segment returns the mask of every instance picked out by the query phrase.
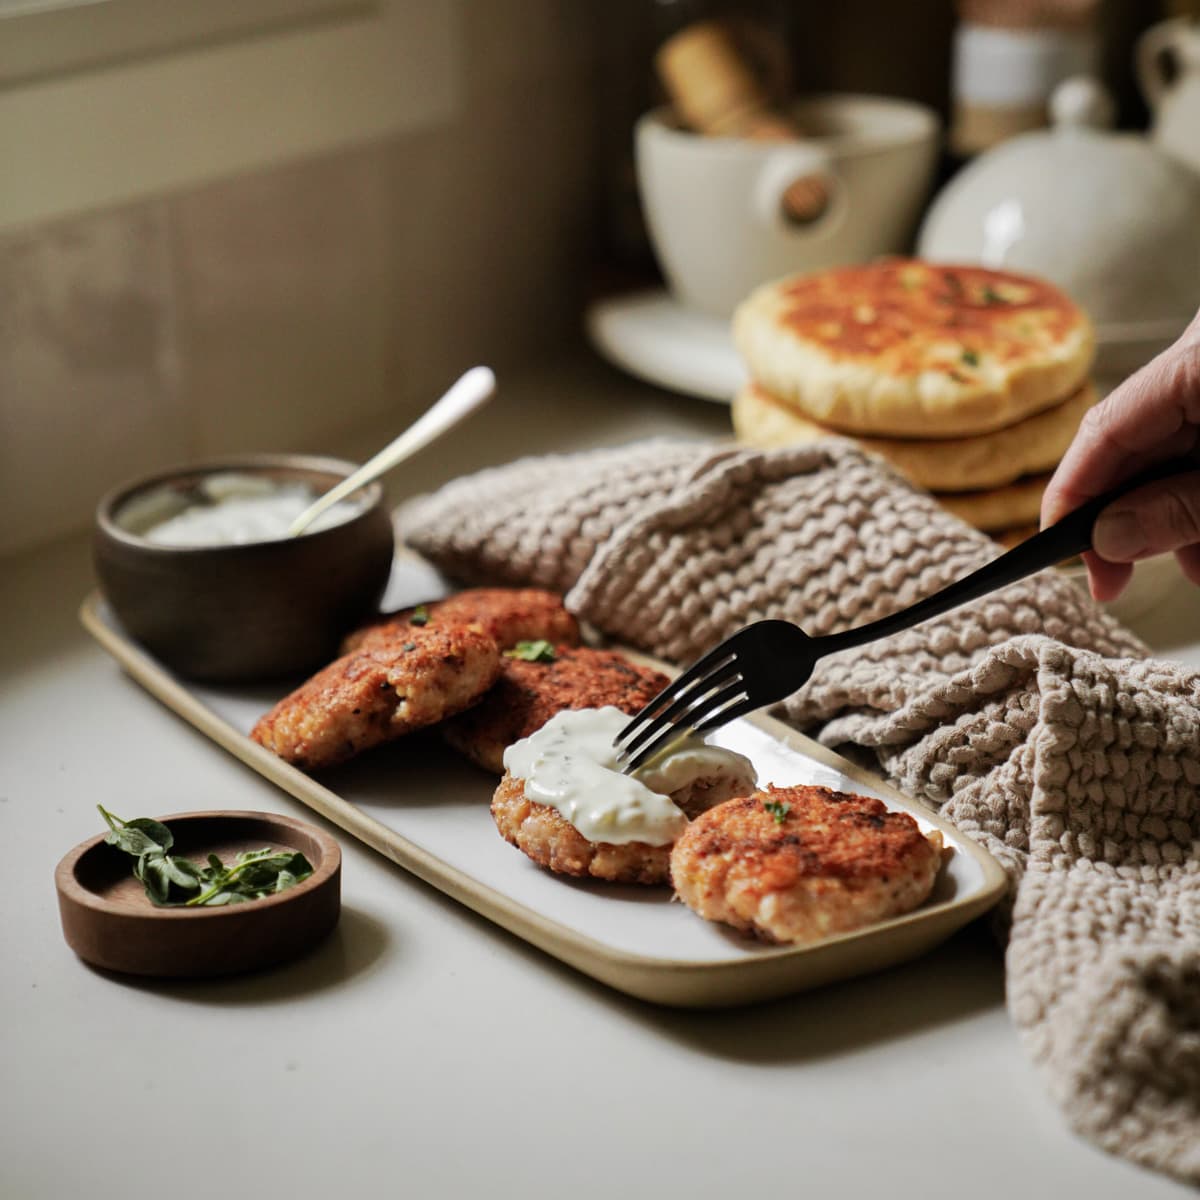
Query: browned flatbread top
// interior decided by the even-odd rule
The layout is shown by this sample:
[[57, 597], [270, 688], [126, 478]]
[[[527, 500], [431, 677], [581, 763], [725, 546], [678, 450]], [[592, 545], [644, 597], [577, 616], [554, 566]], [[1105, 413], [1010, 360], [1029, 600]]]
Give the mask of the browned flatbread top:
[[558, 594], [539, 589], [478, 588], [464, 590], [446, 599], [399, 611], [351, 633], [342, 644], [343, 653], [369, 646], [387, 644], [413, 626], [413, 619], [419, 612], [426, 628], [452, 625], [474, 625], [493, 637], [502, 650], [524, 640], [543, 640], [570, 645], [578, 644], [580, 637], [578, 622], [564, 607]]
[[[968, 381], [985, 363], [1027, 359], [1042, 344], [1055, 343], [1078, 328], [1083, 318], [1079, 308], [1060, 290], [1044, 280], [980, 267], [937, 264], [913, 260], [895, 259], [794, 278], [779, 284], [781, 325], [820, 348], [832, 359], [866, 358], [893, 376], [916, 375], [937, 366]], [[955, 362], [945, 358], [947, 342], [959, 348]]]

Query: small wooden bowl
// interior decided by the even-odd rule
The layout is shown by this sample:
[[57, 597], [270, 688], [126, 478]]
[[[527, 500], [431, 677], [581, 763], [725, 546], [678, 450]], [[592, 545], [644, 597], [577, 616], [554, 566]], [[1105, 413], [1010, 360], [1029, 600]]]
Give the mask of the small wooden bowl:
[[176, 838], [172, 852], [199, 862], [212, 852], [227, 862], [243, 851], [265, 848], [300, 850], [314, 867], [311, 877], [280, 893], [254, 901], [213, 908], [156, 908], [132, 873], [133, 858], [105, 843], [103, 833], [79, 845], [60, 861], [55, 876], [63, 934], [68, 944], [85, 961], [108, 970], [144, 976], [194, 978], [237, 973], [279, 964], [309, 949], [332, 931], [339, 918], [341, 855], [337, 843], [326, 833], [293, 818], [266, 813], [220, 811], [186, 813], [160, 818]]

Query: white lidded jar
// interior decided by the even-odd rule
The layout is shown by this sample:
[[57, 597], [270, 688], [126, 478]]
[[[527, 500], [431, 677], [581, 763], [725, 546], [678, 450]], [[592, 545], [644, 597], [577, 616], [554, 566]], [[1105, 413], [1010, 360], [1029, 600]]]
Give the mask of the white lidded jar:
[[1038, 275], [1058, 285], [1088, 312], [1096, 326], [1098, 374], [1121, 375], [1142, 365], [1179, 335], [1200, 306], [1200, 178], [1141, 135], [1111, 132], [1112, 104], [1101, 84], [1086, 76], [1060, 83], [1051, 99], [1052, 128], [1014, 137], [971, 161], [941, 190], [928, 211], [918, 237], [918, 254], [933, 261], [970, 263]]

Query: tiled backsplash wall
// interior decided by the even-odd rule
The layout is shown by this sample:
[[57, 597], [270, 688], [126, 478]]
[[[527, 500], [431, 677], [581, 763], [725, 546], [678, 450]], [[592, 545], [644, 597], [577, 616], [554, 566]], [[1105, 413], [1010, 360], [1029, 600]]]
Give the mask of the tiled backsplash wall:
[[322, 450], [330, 438], [380, 417], [397, 431], [469, 365], [483, 361], [502, 369], [544, 352], [574, 333], [595, 202], [594, 7], [565, 0], [492, 0], [462, 5], [457, 37], [464, 101], [453, 119], [380, 141], [0, 234], [0, 512], [0, 555], [85, 527], [100, 493], [126, 477], [167, 464], [238, 449]]

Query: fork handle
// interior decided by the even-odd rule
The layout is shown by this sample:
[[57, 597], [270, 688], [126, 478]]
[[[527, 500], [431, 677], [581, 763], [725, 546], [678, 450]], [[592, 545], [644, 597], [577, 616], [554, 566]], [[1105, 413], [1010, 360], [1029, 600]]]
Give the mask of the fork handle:
[[1177, 458], [1162, 462], [1128, 479], [1106, 492], [1086, 502], [1049, 527], [972, 573], [907, 608], [853, 629], [815, 639], [822, 655], [864, 644], [914, 626], [924, 621], [1090, 549], [1094, 525], [1101, 512], [1116, 499], [1147, 484], [1181, 474], [1200, 470], [1200, 462], [1193, 459]]

